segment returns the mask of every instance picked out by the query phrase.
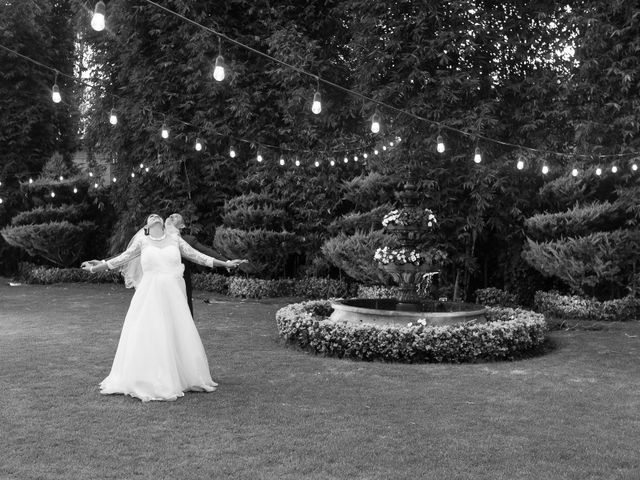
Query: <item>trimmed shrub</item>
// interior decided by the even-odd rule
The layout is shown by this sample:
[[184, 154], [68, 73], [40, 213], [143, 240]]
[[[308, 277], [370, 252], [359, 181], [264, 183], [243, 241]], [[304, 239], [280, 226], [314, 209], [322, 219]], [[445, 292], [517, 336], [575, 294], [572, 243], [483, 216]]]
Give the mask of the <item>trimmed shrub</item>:
[[576, 206], [564, 212], [539, 214], [527, 219], [524, 225], [528, 236], [536, 241], [558, 239], [564, 237], [578, 237], [590, 234], [595, 231], [609, 231], [618, 229], [624, 226], [627, 216], [623, 204], [604, 202], [586, 205]]
[[79, 268], [62, 268], [41, 266], [26, 262], [19, 264], [18, 274], [18, 278], [25, 283], [34, 284], [40, 284], [75, 283], [124, 283], [122, 278], [117, 271], [105, 271], [92, 274]]
[[350, 236], [342, 234], [325, 242], [321, 249], [326, 258], [335, 266], [342, 270], [352, 279], [365, 284], [385, 284], [389, 282], [390, 278], [384, 271], [379, 268], [377, 263], [374, 259], [374, 253], [378, 247], [396, 242], [391, 236], [381, 231], [372, 231], [367, 233], [358, 232]]
[[249, 260], [249, 264], [245, 264], [240, 267], [245, 273], [259, 277], [273, 278], [284, 273], [286, 264], [289, 258], [298, 252], [299, 242], [297, 236], [288, 232], [277, 232], [261, 229], [249, 231], [229, 228], [218, 228], [214, 240], [214, 248], [227, 258], [245, 258]]
[[383, 218], [389, 211], [393, 210], [393, 206], [387, 203], [368, 212], [362, 213], [350, 213], [339, 218], [331, 223], [327, 229], [330, 235], [335, 235], [342, 233], [352, 235], [359, 231], [381, 230], [382, 226], [382, 222]]
[[196, 273], [192, 275], [192, 283], [193, 289], [207, 291], [222, 294], [227, 294], [229, 289], [228, 282], [230, 277], [216, 273]]
[[303, 297], [311, 299], [323, 299], [341, 297], [350, 297], [354, 295], [355, 291], [355, 285], [350, 285], [341, 280], [327, 278], [305, 277], [292, 281], [293, 291], [293, 295], [297, 297]]
[[421, 323], [400, 328], [328, 321], [327, 317], [333, 312], [329, 301], [311, 301], [286, 306], [276, 312], [276, 322], [279, 333], [286, 341], [304, 349], [329, 356], [353, 358], [364, 360], [377, 360], [407, 362], [471, 362], [479, 360], [497, 360], [518, 358], [542, 346], [547, 329], [543, 315], [521, 309], [499, 308], [488, 308], [488, 323], [469, 322], [451, 326], [427, 326]]
[[278, 202], [265, 195], [254, 193], [249, 193], [229, 199], [224, 205], [223, 222], [226, 227], [248, 230], [261, 229], [279, 231], [286, 227], [288, 217], [287, 213]]
[[87, 214], [86, 206], [81, 204], [71, 204], [69, 205], [62, 205], [58, 207], [54, 207], [50, 205], [35, 208], [31, 210], [22, 212], [13, 217], [11, 221], [11, 225], [16, 226], [20, 226], [24, 225], [66, 221], [71, 222], [76, 222], [84, 218]]
[[640, 318], [640, 299], [633, 297], [626, 297], [602, 302], [577, 296], [562, 295], [557, 292], [546, 292], [538, 291], [535, 296], [534, 305], [537, 311], [549, 316], [562, 319], [608, 321], [623, 321], [636, 320]]
[[494, 287], [490, 287], [476, 290], [475, 294], [476, 298], [476, 303], [487, 306], [492, 306], [513, 307], [517, 305], [516, 296], [501, 289]]
[[11, 245], [22, 248], [30, 255], [39, 256], [59, 266], [70, 266], [78, 263], [83, 256], [89, 239], [95, 227], [94, 222], [82, 222], [75, 224], [65, 221], [37, 224], [6, 227], [0, 232], [5, 240]]
[[268, 280], [252, 278], [236, 277], [230, 277], [228, 283], [228, 294], [231, 296], [245, 298], [254, 298], [277, 297], [289, 296], [291, 289], [290, 280]]

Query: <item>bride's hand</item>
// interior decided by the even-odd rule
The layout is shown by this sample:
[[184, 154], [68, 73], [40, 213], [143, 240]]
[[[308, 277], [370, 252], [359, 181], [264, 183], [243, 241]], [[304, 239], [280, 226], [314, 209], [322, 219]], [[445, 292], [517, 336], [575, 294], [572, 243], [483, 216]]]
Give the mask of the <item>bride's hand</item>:
[[81, 267], [83, 270], [90, 271], [91, 267], [93, 267], [101, 263], [99, 260], [89, 260], [91, 261], [86, 261], [81, 264]]

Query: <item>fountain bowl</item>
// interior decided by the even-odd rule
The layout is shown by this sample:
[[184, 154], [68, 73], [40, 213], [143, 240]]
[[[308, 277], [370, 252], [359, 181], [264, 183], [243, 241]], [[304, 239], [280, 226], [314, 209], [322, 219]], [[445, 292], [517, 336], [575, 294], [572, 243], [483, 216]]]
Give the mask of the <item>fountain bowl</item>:
[[352, 299], [338, 300], [331, 302], [333, 312], [328, 320], [338, 322], [345, 322], [349, 324], [367, 324], [381, 326], [389, 326], [402, 327], [421, 319], [426, 320], [426, 325], [437, 326], [448, 326], [472, 321], [479, 322], [486, 322], [486, 308], [481, 305], [461, 302], [427, 301], [408, 305], [400, 302], [396, 299], [375, 299], [356, 298]]

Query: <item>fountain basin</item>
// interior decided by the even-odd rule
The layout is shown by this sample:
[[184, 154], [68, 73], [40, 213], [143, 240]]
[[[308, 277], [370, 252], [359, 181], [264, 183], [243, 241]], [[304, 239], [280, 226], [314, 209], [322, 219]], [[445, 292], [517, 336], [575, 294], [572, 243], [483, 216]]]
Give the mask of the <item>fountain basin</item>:
[[368, 324], [380, 326], [390, 326], [403, 327], [410, 323], [415, 323], [419, 319], [424, 319], [427, 325], [438, 326], [447, 326], [471, 321], [486, 322], [486, 308], [480, 305], [460, 302], [448, 302], [434, 301], [415, 304], [415, 311], [409, 311], [399, 308], [406, 308], [406, 304], [401, 304], [395, 299], [367, 299], [357, 298], [331, 302], [333, 312], [328, 320], [344, 322], [351, 324]]

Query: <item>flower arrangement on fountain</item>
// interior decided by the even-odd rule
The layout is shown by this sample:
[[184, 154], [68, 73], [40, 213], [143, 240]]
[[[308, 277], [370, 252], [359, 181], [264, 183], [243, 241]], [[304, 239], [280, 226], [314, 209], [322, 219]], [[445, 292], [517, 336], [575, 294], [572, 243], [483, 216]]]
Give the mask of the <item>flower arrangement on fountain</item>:
[[427, 208], [423, 210], [416, 208], [402, 208], [398, 209], [395, 209], [387, 213], [382, 220], [382, 225], [385, 227], [395, 227], [420, 226], [429, 228], [433, 228], [437, 225], [437, 220], [432, 210]]
[[411, 264], [416, 266], [420, 266], [424, 264], [435, 265], [442, 263], [447, 257], [446, 253], [436, 248], [432, 248], [424, 252], [419, 252], [414, 249], [402, 248], [396, 249], [392, 249], [387, 246], [377, 249], [374, 255], [374, 259], [382, 265], [390, 265], [388, 264], [402, 265]]

